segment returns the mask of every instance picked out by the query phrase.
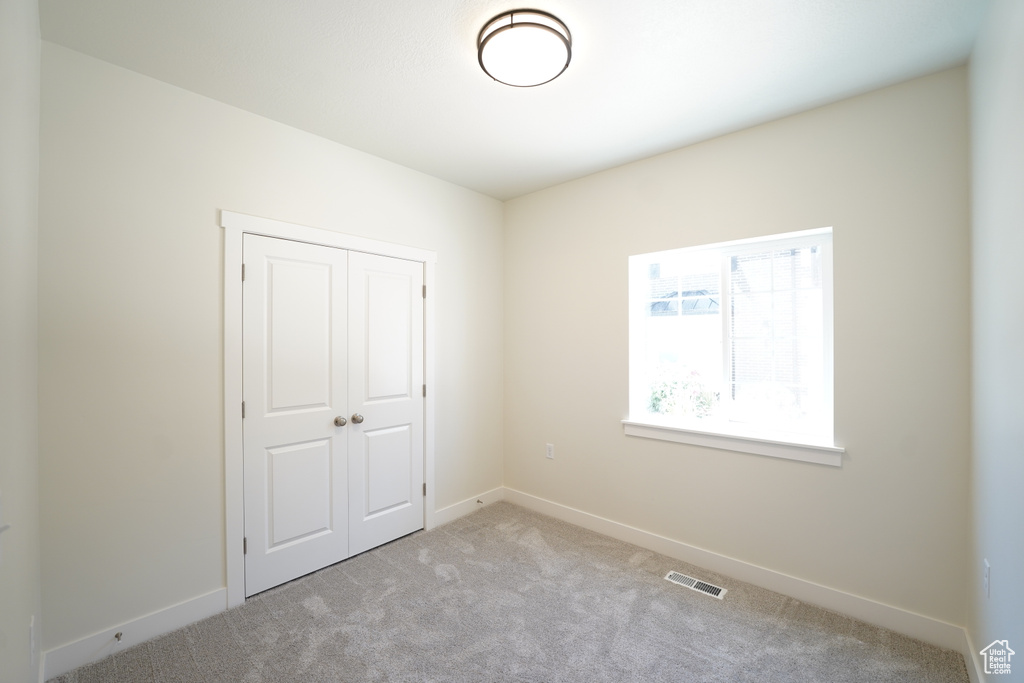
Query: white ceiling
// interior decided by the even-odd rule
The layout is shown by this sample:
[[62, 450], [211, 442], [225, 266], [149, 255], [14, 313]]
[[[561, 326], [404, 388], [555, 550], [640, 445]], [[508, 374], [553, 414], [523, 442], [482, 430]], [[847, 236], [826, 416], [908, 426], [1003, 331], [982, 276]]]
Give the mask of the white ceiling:
[[[530, 0], [523, 5], [509, 0], [40, 0], [42, 38], [500, 199], [508, 199], [590, 173], [965, 62], [989, 0]], [[523, 6], [539, 8], [559, 16], [572, 31], [573, 51], [570, 68], [554, 82], [535, 88], [512, 88], [490, 80], [477, 65], [475, 38], [491, 16]]]

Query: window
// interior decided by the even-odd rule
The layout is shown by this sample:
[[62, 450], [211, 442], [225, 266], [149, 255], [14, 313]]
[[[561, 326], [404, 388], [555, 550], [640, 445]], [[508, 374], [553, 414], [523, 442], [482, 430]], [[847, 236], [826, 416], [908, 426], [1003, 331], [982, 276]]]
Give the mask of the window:
[[832, 335], [832, 229], [819, 229], [782, 235], [632, 256], [629, 261], [630, 341], [630, 416], [625, 422], [627, 434], [700, 444], [838, 465], [842, 450], [833, 446]]

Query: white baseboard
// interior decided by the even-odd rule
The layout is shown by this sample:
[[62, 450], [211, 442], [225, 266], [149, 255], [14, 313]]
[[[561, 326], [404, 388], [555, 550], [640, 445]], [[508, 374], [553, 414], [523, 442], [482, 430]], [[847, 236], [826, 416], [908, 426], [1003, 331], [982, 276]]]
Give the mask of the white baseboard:
[[[223, 588], [187, 601], [152, 613], [128, 622], [108, 628], [76, 641], [42, 652], [40, 667], [40, 681], [48, 680], [84, 665], [92, 663], [112, 654], [221, 612], [227, 610], [227, 589]], [[432, 526], [437, 527], [466, 515], [483, 506], [504, 499], [504, 488], [497, 488], [436, 511], [432, 517]], [[119, 642], [115, 638], [115, 634], [120, 632], [123, 636]]]
[[[62, 674], [163, 634], [170, 632], [226, 610], [227, 606], [227, 589], [223, 588], [198, 597], [98, 632], [76, 641], [54, 648], [43, 653], [43, 672], [46, 680]], [[114, 638], [117, 633], [123, 634], [120, 642]]]
[[[757, 586], [771, 590], [935, 645], [962, 653], [967, 657], [973, 651], [964, 629], [958, 626], [794, 577], [670, 539], [505, 487], [504, 499], [508, 501], [561, 520]], [[973, 658], [967, 658], [967, 665], [970, 670]]]
[[499, 488], [471, 497], [435, 512], [433, 516], [433, 527], [441, 526], [471, 513], [484, 506], [504, 499], [505, 488]]
[[[686, 544], [509, 488], [499, 487], [439, 510], [433, 516], [433, 528], [449, 523], [486, 505], [505, 500], [552, 517], [659, 553], [755, 585], [942, 647], [960, 652], [964, 657], [971, 683], [982, 683], [981, 666], [974, 644], [965, 630], [961, 627], [827, 587]], [[43, 652], [41, 670], [46, 680], [129, 647], [227, 610], [227, 589], [223, 588], [94, 634], [86, 638]], [[115, 640], [114, 634], [123, 633], [121, 641]]]
[[980, 650], [976, 647], [974, 642], [969, 633], [965, 631], [965, 642], [966, 650], [964, 655], [968, 673], [971, 683], [984, 683], [984, 678], [982, 674], [984, 670], [984, 665], [981, 659]]

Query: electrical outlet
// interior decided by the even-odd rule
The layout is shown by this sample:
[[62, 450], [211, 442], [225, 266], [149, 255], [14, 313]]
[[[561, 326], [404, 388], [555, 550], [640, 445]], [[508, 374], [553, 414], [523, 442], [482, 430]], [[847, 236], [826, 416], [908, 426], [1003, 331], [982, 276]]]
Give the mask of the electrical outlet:
[[990, 579], [991, 567], [989, 561], [987, 559], [983, 559], [984, 566], [983, 575], [983, 588], [986, 599], [990, 597], [990, 591], [991, 583]]
[[554, 448], [553, 444], [549, 443], [546, 446], [546, 459], [554, 459]]
[[3, 544], [2, 533], [10, 529], [10, 524], [4, 523], [3, 510], [3, 497], [0, 493], [0, 566], [3, 566]]

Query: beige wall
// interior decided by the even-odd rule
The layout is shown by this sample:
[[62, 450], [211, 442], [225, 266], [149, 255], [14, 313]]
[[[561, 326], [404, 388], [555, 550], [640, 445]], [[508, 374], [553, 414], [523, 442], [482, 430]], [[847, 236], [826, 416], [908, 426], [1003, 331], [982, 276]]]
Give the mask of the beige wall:
[[39, 657], [30, 650], [29, 628], [34, 619], [34, 640], [38, 652], [41, 609], [40, 601], [39, 530], [37, 471], [37, 360], [36, 337], [37, 297], [37, 223], [40, 61], [38, 0], [4, 0], [0, 5], [0, 436], [0, 524], [11, 524], [0, 536], [0, 683], [35, 681]]
[[[997, 639], [1006, 639], [1019, 654], [1011, 661], [1017, 680], [1024, 680], [1024, 558], [1024, 393], [1024, 269], [1020, 260], [1024, 250], [1024, 4], [1016, 0], [995, 1], [973, 56], [970, 69], [973, 166], [973, 380], [974, 384], [972, 484], [973, 546], [969, 555], [971, 605], [968, 627], [976, 651]], [[986, 557], [991, 565], [991, 594], [984, 597], [981, 565]]]
[[[996, 542], [1021, 524], [1020, 497], [998, 479], [1006, 467], [1011, 421], [996, 422], [976, 437], [974, 525], [979, 541], [968, 563], [969, 340], [968, 147], [966, 69], [947, 71], [532, 194], [502, 205], [497, 201], [56, 46], [44, 43], [39, 261], [39, 384], [41, 414], [52, 416], [39, 431], [45, 649], [224, 586], [221, 285], [223, 249], [216, 210], [229, 209], [438, 251], [437, 508], [502, 485], [731, 557], [958, 625], [968, 621], [963, 581], [972, 580], [981, 554], [996, 558], [995, 577], [1021, 571], [1020, 545]], [[829, 225], [835, 229], [836, 436], [848, 450], [841, 469], [626, 437], [619, 422], [627, 411], [626, 259], [629, 254]], [[973, 283], [1002, 291], [1017, 284], [1000, 245], [1019, 237], [1009, 226], [1022, 215], [1003, 179], [1019, 180], [1019, 169], [1000, 148], [1021, 137], [1011, 115], [1022, 102], [995, 96], [1002, 84], [1022, 74], [1000, 68], [1012, 34], [991, 30], [989, 54], [972, 66], [973, 105], [992, 121], [973, 125], [977, 142], [975, 193], [994, 192], [975, 219], [993, 227], [974, 232], [975, 264], [996, 273]], [[975, 639], [1005, 637], [1020, 592], [993, 607], [974, 598], [970, 624]], [[6, 275], [27, 286], [34, 277], [30, 215], [19, 249]], [[0, 617], [0, 629], [17, 628], [40, 588], [30, 551], [18, 565], [29, 590], [17, 617]], [[998, 347], [997, 308], [989, 309], [974, 339], [1014, 361], [1013, 348]], [[32, 454], [35, 410], [23, 399], [18, 430]], [[35, 311], [32, 292], [3, 308], [4, 322]], [[1005, 399], [1005, 382], [979, 396], [985, 406]], [[28, 361], [33, 359], [27, 323], [16, 327]], [[976, 350], [975, 361], [994, 383], [997, 373]], [[34, 460], [30, 456], [17, 481], [32, 483]], [[19, 397], [29, 397], [35, 384], [21, 374]], [[0, 135], [24, 131], [9, 124], [5, 110]], [[557, 448], [554, 462], [543, 458], [547, 441]], [[1021, 32], [1019, 8], [1008, 25]]]
[[48, 417], [40, 433], [42, 556], [47, 650], [225, 586], [222, 372], [222, 238], [217, 211], [223, 208], [437, 251], [437, 419], [436, 442], [437, 506], [441, 508], [501, 484], [502, 208], [498, 201], [45, 42], [43, 56], [40, 241], [40, 411]]
[[[965, 601], [969, 427], [968, 132], [966, 70], [961, 68], [922, 78], [508, 201], [505, 213], [505, 486], [737, 559], [954, 624], [965, 623]], [[847, 449], [842, 469], [624, 436], [620, 422], [627, 414], [627, 258], [630, 254], [826, 226], [834, 226], [836, 440]], [[545, 460], [544, 443], [555, 444], [556, 459]]]

